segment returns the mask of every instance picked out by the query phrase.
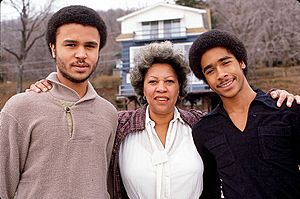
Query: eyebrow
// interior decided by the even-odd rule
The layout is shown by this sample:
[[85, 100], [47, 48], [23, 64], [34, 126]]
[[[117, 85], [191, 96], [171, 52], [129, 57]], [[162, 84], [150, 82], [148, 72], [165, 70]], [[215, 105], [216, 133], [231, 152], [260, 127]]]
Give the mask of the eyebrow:
[[90, 42], [85, 42], [85, 44], [96, 46], [100, 45], [97, 43], [99, 42], [92, 41], [88, 41]]
[[[92, 41], [87, 41], [89, 42], [84, 42], [85, 45], [91, 45], [98, 46], [99, 45], [98, 42]], [[65, 43], [80, 43], [78, 41], [74, 40], [67, 40], [69, 39], [62, 41]]]
[[214, 66], [211, 64], [210, 64], [206, 66], [202, 69], [203, 74], [204, 73], [205, 74], [207, 70], [208, 70]]
[[[223, 62], [225, 60], [232, 58], [231, 56], [225, 56], [217, 60], [217, 62]], [[213, 64], [209, 64], [203, 68], [202, 72], [204, 73], [209, 69], [213, 67]]]
[[232, 58], [232, 56], [225, 56], [221, 58], [216, 62], [221, 62], [228, 59]]
[[[176, 78], [176, 76], [170, 75], [165, 77], [164, 78], [164, 79], [171, 78]], [[153, 75], [149, 76], [149, 79], [151, 77], [156, 79], [160, 78], [156, 76], [151, 76]]]
[[75, 40], [67, 40], [69, 39], [62, 41], [65, 43], [77, 43], [77, 41]]

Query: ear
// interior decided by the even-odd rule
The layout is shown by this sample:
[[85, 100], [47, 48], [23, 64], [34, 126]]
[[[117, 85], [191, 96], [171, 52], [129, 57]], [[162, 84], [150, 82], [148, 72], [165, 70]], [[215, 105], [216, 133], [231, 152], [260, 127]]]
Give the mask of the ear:
[[241, 68], [244, 69], [246, 68], [246, 66], [244, 62], [241, 63]]
[[55, 45], [50, 43], [49, 46], [51, 50], [52, 57], [55, 59], [56, 57]]

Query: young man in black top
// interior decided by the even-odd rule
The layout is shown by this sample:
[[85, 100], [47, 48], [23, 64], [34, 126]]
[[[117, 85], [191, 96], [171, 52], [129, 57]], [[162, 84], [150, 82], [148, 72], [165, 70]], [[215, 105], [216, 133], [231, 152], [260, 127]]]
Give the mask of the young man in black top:
[[201, 198], [220, 198], [220, 184], [225, 198], [238, 199], [293, 199], [300, 198], [300, 173], [298, 165], [300, 165], [300, 106], [294, 102], [290, 109], [284, 105], [278, 108], [270, 96], [258, 89], [254, 90], [249, 84], [246, 78], [247, 68], [247, 53], [243, 43], [234, 36], [224, 31], [213, 30], [200, 35], [192, 45], [189, 56], [191, 69], [198, 78], [206, 81], [209, 85], [221, 98], [221, 102], [217, 107], [194, 126], [193, 133], [195, 143], [204, 163], [204, 189]]

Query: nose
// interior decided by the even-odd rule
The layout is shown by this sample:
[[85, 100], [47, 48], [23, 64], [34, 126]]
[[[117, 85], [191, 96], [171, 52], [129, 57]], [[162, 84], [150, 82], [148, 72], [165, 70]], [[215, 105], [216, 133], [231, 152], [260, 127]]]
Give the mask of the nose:
[[87, 58], [87, 54], [86, 50], [82, 47], [78, 48], [75, 54], [75, 57], [79, 59], [86, 59]]
[[229, 75], [228, 74], [226, 71], [226, 69], [225, 71], [223, 67], [217, 67], [217, 79], [219, 80], [221, 80]]
[[159, 92], [165, 92], [167, 90], [165, 85], [164, 81], [159, 81], [159, 83], [157, 85], [156, 91]]

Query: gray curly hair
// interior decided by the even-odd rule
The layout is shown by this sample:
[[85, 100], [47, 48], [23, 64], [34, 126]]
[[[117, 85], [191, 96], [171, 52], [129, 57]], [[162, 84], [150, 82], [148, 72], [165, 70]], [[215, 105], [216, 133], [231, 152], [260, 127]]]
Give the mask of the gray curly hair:
[[149, 69], [153, 64], [160, 63], [165, 63], [170, 64], [176, 73], [179, 84], [179, 97], [182, 98], [186, 95], [187, 91], [186, 92], [187, 80], [187, 76], [190, 71], [187, 60], [184, 56], [180, 49], [174, 48], [173, 44], [170, 41], [160, 42], [160, 43], [156, 42], [148, 44], [141, 48], [134, 58], [134, 68], [131, 70], [130, 75], [131, 84], [133, 87], [138, 100], [142, 105], [147, 104], [147, 101], [143, 98], [144, 94], [143, 89], [145, 76]]

